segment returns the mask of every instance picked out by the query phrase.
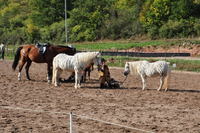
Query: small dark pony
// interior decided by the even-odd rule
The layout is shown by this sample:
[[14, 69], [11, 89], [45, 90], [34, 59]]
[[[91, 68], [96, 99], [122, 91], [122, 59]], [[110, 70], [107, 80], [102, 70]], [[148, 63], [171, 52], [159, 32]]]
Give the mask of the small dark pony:
[[82, 78], [83, 82], [86, 82], [86, 78], [88, 74], [88, 80], [90, 80], [90, 75], [91, 71], [95, 70], [94, 69], [94, 63], [92, 63], [84, 69], [83, 77]]
[[76, 49], [72, 47], [68, 46], [55, 45], [51, 45], [45, 46], [46, 51], [42, 53], [41, 53], [39, 48], [35, 45], [22, 45], [17, 49], [14, 60], [12, 65], [12, 69], [15, 70], [19, 62], [19, 67], [18, 80], [21, 80], [21, 71], [23, 67], [25, 64], [26, 62], [26, 68], [25, 66], [26, 72], [26, 77], [29, 81], [30, 79], [29, 73], [29, 69], [30, 67], [32, 62], [39, 63], [47, 63], [47, 73], [48, 71], [47, 78], [48, 82], [50, 82], [52, 75], [52, 63], [53, 59], [56, 55], [60, 53], [64, 53], [69, 55], [73, 55], [76, 53]]

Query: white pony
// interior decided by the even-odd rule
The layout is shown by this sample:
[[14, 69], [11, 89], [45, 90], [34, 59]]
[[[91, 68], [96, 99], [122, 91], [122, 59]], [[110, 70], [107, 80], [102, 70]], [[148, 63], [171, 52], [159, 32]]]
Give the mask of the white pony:
[[136, 61], [134, 62], [126, 62], [125, 67], [124, 74], [126, 77], [129, 73], [134, 74], [139, 74], [141, 78], [143, 85], [142, 89], [144, 90], [146, 86], [146, 81], [145, 81], [147, 77], [156, 76], [160, 76], [160, 85], [158, 89], [157, 88], [158, 92], [163, 86], [164, 83], [165, 91], [167, 91], [168, 87], [168, 80], [170, 73], [170, 69], [168, 65], [169, 63], [165, 61], [158, 61], [151, 63], [147, 61]]
[[54, 57], [53, 62], [53, 71], [52, 84], [55, 84], [53, 85], [58, 86], [58, 80], [63, 69], [64, 70], [71, 72], [75, 72], [75, 88], [79, 88], [81, 87], [80, 85], [81, 77], [85, 68], [90, 64], [93, 62], [96, 65], [101, 65], [101, 63], [100, 52], [80, 52], [82, 53], [77, 53], [73, 56], [72, 56], [65, 54], [58, 54], [58, 55]]
[[2, 42], [0, 45], [0, 57], [3, 61], [4, 59], [5, 47], [5, 46]]

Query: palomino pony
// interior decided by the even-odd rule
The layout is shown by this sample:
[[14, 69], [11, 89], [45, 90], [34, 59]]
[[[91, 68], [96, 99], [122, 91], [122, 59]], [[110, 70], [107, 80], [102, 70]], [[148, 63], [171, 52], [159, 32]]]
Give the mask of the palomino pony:
[[164, 61], [158, 61], [151, 63], [147, 61], [136, 61], [134, 62], [126, 62], [125, 67], [124, 74], [126, 77], [129, 73], [134, 74], [139, 74], [142, 80], [143, 85], [142, 89], [144, 90], [146, 86], [146, 77], [156, 76], [160, 76], [160, 85], [158, 89], [157, 88], [158, 92], [163, 86], [164, 83], [165, 89], [166, 92], [168, 88], [168, 80], [170, 72], [170, 69], [168, 65], [168, 62]]
[[0, 45], [0, 57], [3, 61], [4, 59], [5, 47], [5, 46], [2, 42]]
[[50, 45], [46, 46], [46, 51], [43, 53], [40, 52], [39, 48], [38, 48], [34, 45], [22, 45], [17, 49], [16, 53], [12, 66], [13, 70], [15, 70], [19, 61], [19, 67], [18, 80], [21, 80], [21, 71], [25, 63], [26, 63], [26, 68], [25, 66], [26, 72], [26, 76], [29, 81], [30, 79], [29, 73], [29, 69], [30, 67], [32, 62], [41, 63], [47, 63], [47, 73], [48, 71], [47, 78], [49, 83], [52, 76], [52, 63], [53, 59], [57, 54], [61, 53], [70, 54], [68, 55], [73, 55], [76, 53], [76, 49], [72, 47], [66, 46], [54, 45]]
[[100, 54], [99, 52], [80, 52], [82, 53], [77, 53], [73, 56], [71, 56], [64, 54], [58, 54], [53, 60], [53, 73], [52, 84], [55, 84], [53, 85], [58, 86], [58, 80], [63, 69], [64, 70], [71, 72], [75, 72], [75, 88], [79, 88], [81, 87], [80, 82], [81, 84], [81, 79], [84, 69], [88, 66], [93, 62], [96, 65], [101, 65], [101, 61]]

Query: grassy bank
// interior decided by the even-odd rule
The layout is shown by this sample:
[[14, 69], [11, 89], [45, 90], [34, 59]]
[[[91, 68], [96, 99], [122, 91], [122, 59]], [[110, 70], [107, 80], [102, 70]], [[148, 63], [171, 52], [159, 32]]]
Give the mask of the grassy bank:
[[107, 42], [97, 43], [99, 42], [91, 43], [87, 43], [75, 44], [75, 47], [79, 50], [91, 51], [95, 50], [93, 51], [99, 50], [97, 51], [106, 50], [118, 50], [127, 49], [135, 47], [153, 46], [164, 45], [169, 45], [173, 43], [175, 43], [175, 42], [159, 41], [148, 41], [146, 42]]
[[79, 50], [90, 51], [94, 51], [111, 50], [117, 50], [128, 49], [136, 47], [154, 46], [160, 46], [169, 47], [173, 45], [182, 45], [185, 41], [188, 44], [200, 44], [200, 41], [198, 40], [185, 40], [181, 39], [179, 40], [153, 40], [149, 41], [131, 42], [119, 42], [121, 41], [113, 42], [90, 42], [86, 43], [74, 44], [74, 46]]

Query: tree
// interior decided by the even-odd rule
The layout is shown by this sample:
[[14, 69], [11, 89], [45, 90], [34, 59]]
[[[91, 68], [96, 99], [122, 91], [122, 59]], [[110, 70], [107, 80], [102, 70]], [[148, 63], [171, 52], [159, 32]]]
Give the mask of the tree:
[[171, 12], [170, 19], [177, 20], [184, 19], [188, 19], [191, 15], [193, 8], [193, 0], [175, 0], [177, 1], [172, 1], [171, 8]]
[[87, 41], [95, 40], [98, 38], [98, 34], [97, 33], [99, 28], [102, 26], [103, 22], [107, 16], [108, 11], [107, 9], [109, 5], [109, 2], [106, 0], [101, 1], [97, 0], [76, 0], [73, 4], [75, 8], [74, 9], [70, 11], [70, 19], [69, 23], [70, 31], [70, 37], [71, 41], [78, 41], [89, 40]]
[[64, 19], [64, 0], [60, 0], [59, 2], [56, 0], [30, 0], [29, 3], [29, 7], [31, 7], [31, 12], [30, 19], [32, 19], [33, 23], [36, 25], [41, 27], [53, 24], [55, 22], [62, 21], [60, 20]]

